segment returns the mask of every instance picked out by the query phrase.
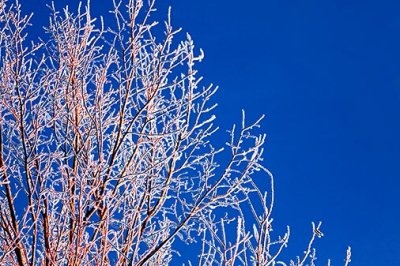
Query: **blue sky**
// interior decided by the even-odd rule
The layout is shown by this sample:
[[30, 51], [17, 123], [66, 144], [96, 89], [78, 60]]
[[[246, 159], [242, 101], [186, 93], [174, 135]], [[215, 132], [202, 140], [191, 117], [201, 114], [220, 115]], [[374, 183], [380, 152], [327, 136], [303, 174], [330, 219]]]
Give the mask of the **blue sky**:
[[[400, 2], [384, 0], [378, 1], [311, 0], [307, 1], [261, 0], [246, 1], [234, 0], [166, 0], [159, 3], [160, 12], [165, 12], [168, 5], [172, 6], [174, 25], [190, 33], [198, 47], [204, 48], [206, 59], [198, 67], [205, 80], [219, 85], [220, 89], [215, 100], [220, 104], [217, 113], [222, 129], [228, 129], [232, 123], [239, 122], [242, 108], [247, 111], [247, 116], [254, 119], [262, 114], [267, 114], [262, 126], [268, 137], [265, 165], [274, 173], [276, 185], [275, 226], [277, 233], [288, 224], [292, 227], [292, 237], [286, 254], [290, 257], [294, 254], [300, 254], [307, 243], [312, 221], [322, 220], [325, 237], [317, 242], [319, 264], [324, 265], [328, 257], [332, 258], [334, 265], [341, 265], [348, 245], [353, 247], [352, 265], [397, 265], [400, 260], [400, 232], [399, 225], [400, 212], [398, 191], [400, 184], [399, 174], [400, 144]], [[47, 23], [47, 10], [33, 1], [21, 0], [26, 9], [35, 11], [34, 23]], [[101, 13], [111, 1], [92, 1], [94, 14]], [[60, 6], [67, 1], [59, 1]]]
[[292, 237], [287, 253], [300, 253], [309, 232], [310, 220], [322, 220], [326, 237], [317, 243], [320, 264], [330, 256], [336, 265], [341, 265], [347, 244], [353, 247], [353, 265], [397, 265], [400, 260], [400, 231], [398, 227], [400, 215], [398, 192], [399, 185], [400, 133], [400, 1], [280, 1], [266, 0], [250, 1], [226, 0], [214, 1], [210, 0], [194, 1], [171, 0], [175, 23], [191, 33], [197, 44], [205, 50], [206, 59], [200, 68], [206, 79], [221, 85], [217, 100], [220, 104], [219, 119], [228, 124], [238, 120], [242, 107], [252, 118], [265, 113], [264, 128], [268, 135], [266, 151], [266, 164], [275, 175], [276, 191], [275, 225], [282, 226], [290, 224], [292, 228]]

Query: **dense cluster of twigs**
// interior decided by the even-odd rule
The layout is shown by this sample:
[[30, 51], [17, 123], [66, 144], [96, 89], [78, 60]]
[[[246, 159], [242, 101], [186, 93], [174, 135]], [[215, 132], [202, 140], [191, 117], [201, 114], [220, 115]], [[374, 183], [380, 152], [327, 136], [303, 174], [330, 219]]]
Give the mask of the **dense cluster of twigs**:
[[[225, 162], [217, 162], [216, 157], [223, 148], [211, 146], [211, 138], [215, 130], [213, 110], [216, 105], [209, 100], [217, 90], [213, 85], [203, 87], [194, 65], [204, 57], [200, 49], [197, 53], [190, 37], [174, 39], [181, 30], [172, 28], [169, 15], [164, 27], [151, 18], [155, 1], [131, 0], [114, 3], [112, 26], [106, 26], [101, 19], [91, 18], [90, 4], [78, 8], [76, 15], [65, 9], [60, 13], [52, 6], [45, 40], [29, 41], [28, 31], [30, 16], [22, 16], [19, 2], [11, 3], [0, 0], [0, 265], [166, 265], [179, 256], [190, 264], [209, 265], [285, 265], [278, 257], [288, 241], [289, 231], [277, 239], [271, 238], [271, 214], [274, 196], [272, 175], [261, 165], [265, 134], [255, 135], [260, 120], [247, 125], [244, 115], [240, 126], [232, 128], [227, 146], [230, 158]], [[313, 225], [313, 236], [304, 254], [289, 264], [294, 265], [314, 264], [315, 252], [311, 246], [315, 237], [321, 237], [320, 224]], [[258, 187], [259, 182], [272, 185], [268, 195]], [[156, 34], [155, 28], [164, 28], [164, 35]], [[190, 244], [191, 252], [182, 252], [186, 244]], [[346, 259], [346, 266], [350, 259], [350, 249]]]

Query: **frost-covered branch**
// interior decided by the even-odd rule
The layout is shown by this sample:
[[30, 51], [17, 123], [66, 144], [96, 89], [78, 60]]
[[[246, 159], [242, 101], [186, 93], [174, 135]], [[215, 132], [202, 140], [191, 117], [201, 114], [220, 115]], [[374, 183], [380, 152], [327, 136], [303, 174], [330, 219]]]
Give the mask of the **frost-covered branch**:
[[[262, 117], [253, 123], [246, 121], [244, 111], [241, 125], [231, 128], [226, 145], [215, 145], [214, 134], [218, 129], [212, 98], [218, 88], [213, 85], [204, 86], [195, 65], [204, 58], [203, 50], [196, 48], [190, 35], [183, 35], [171, 25], [171, 9], [164, 24], [154, 19], [155, 1], [131, 0], [114, 1], [112, 15], [114, 22], [107, 24], [104, 19], [92, 17], [89, 2], [72, 11], [66, 8], [60, 11], [53, 5], [49, 6], [50, 19], [42, 41], [28, 35], [31, 15], [24, 16], [18, 1], [0, 2], [0, 265], [166, 265], [180, 258], [201, 265], [284, 265], [281, 255], [289, 240], [290, 230], [279, 236], [272, 235], [272, 211], [274, 204], [274, 178], [262, 163], [266, 134], [258, 133]], [[296, 265], [302, 265], [315, 255], [312, 246], [315, 236], [319, 237], [319, 225], [313, 227], [314, 233], [303, 257], [299, 258]], [[185, 244], [198, 251], [198, 257], [190, 257], [181, 250]], [[345, 266], [351, 261], [349, 248]], [[268, 191], [263, 191], [264, 184], [271, 186]]]

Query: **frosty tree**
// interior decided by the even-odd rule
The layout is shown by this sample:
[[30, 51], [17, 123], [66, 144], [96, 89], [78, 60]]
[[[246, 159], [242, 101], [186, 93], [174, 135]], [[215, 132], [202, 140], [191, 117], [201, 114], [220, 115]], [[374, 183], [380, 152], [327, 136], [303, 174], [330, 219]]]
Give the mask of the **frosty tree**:
[[[113, 22], [106, 26], [103, 20], [90, 17], [90, 3], [74, 12], [65, 9], [60, 13], [52, 5], [45, 40], [28, 36], [30, 16], [23, 16], [18, 2], [0, 0], [0, 265], [167, 265], [178, 257], [191, 265], [286, 265], [279, 257], [289, 238], [289, 230], [280, 237], [271, 235], [272, 211], [274, 200], [273, 177], [262, 164], [264, 134], [256, 134], [260, 120], [248, 124], [243, 114], [242, 123], [230, 130], [225, 151], [220, 146], [214, 147], [210, 141], [217, 128], [214, 123], [212, 96], [216, 91], [215, 86], [203, 86], [194, 65], [204, 57], [201, 51], [196, 49], [189, 35], [185, 36], [171, 26], [170, 17], [160, 26], [152, 17], [155, 1], [129, 0], [114, 3]], [[301, 256], [287, 263], [291, 265], [315, 264], [315, 250], [311, 247], [314, 239], [321, 236], [320, 224], [313, 224], [313, 231], [309, 246]], [[216, 161], [219, 152], [226, 152], [231, 156], [228, 161]], [[259, 188], [259, 182], [269, 184], [271, 188], [268, 194]], [[351, 261], [349, 249], [344, 263]], [[192, 252], [181, 252], [189, 248]]]

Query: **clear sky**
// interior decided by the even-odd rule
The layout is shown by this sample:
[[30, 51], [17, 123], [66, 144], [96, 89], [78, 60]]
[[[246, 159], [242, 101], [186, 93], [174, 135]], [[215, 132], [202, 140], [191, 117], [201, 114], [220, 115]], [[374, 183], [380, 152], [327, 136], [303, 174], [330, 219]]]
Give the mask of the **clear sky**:
[[236, 0], [170, 0], [174, 13], [175, 22], [191, 33], [198, 46], [205, 50], [206, 58], [201, 70], [207, 80], [219, 84], [221, 88], [217, 99], [220, 103], [219, 118], [229, 124], [239, 119], [241, 107], [254, 117], [265, 113], [264, 128], [269, 137], [266, 149], [266, 164], [275, 175], [276, 191], [275, 225], [292, 225], [292, 237], [288, 252], [300, 253], [308, 233], [311, 220], [322, 220], [326, 237], [317, 242], [319, 264], [329, 257], [333, 259], [334, 265], [342, 265], [346, 244], [353, 247], [353, 265], [400, 265], [400, 200], [399, 196], [400, 178], [399, 172], [400, 162], [400, 2], [383, 0], [341, 1], [312, 0], [307, 1], [257, 0], [240, 1]]
[[[318, 255], [318, 265], [324, 265], [328, 257], [332, 258], [334, 265], [342, 265], [347, 245], [351, 245], [353, 249], [352, 266], [399, 265], [400, 257], [400, 201], [399, 197], [400, 177], [399, 173], [400, 161], [400, 1], [378, 0], [311, 0], [305, 1], [283, 0], [159, 0], [160, 12], [165, 12], [167, 6], [172, 5], [173, 25], [183, 27], [184, 31], [190, 32], [198, 47], [203, 48], [206, 56], [204, 62], [198, 67], [206, 82], [212, 82], [219, 85], [220, 89], [215, 101], [219, 102], [217, 113], [222, 129], [227, 129], [234, 122], [239, 122], [242, 107], [251, 119], [266, 113], [263, 128], [268, 135], [265, 164], [274, 173], [276, 185], [275, 226], [277, 233], [288, 224], [292, 227], [292, 237], [286, 254], [290, 257], [294, 254], [300, 254], [307, 243], [312, 221], [322, 220], [325, 237], [317, 242]], [[33, 22], [46, 22], [42, 5], [36, 1], [20, 0], [25, 7], [34, 11], [36, 15]], [[100, 13], [111, 1], [92, 0], [93, 13]], [[57, 1], [60, 6], [68, 1]]]

